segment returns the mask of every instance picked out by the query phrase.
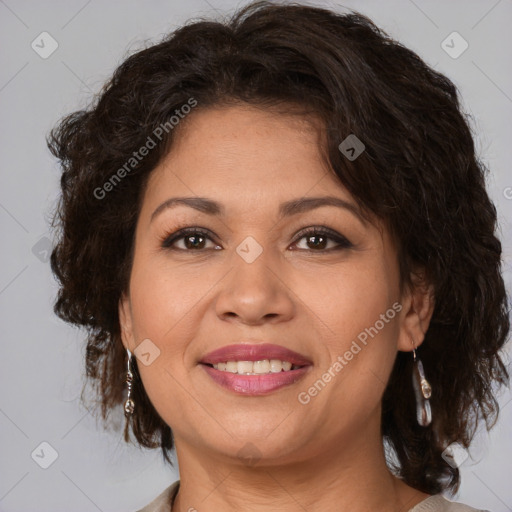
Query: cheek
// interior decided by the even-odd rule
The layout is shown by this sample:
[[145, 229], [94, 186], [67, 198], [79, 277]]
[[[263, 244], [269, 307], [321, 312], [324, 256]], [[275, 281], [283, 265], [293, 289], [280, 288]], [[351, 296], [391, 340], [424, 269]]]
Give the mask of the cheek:
[[194, 306], [204, 293], [204, 285], [181, 272], [171, 272], [158, 261], [144, 260], [141, 255], [135, 258], [130, 283], [130, 293], [133, 323], [133, 330], [136, 346], [148, 338], [157, 348], [152, 349], [159, 354], [150, 365], [145, 365], [138, 361], [138, 368], [145, 391], [153, 405], [166, 422], [173, 421], [167, 415], [170, 411], [174, 412], [177, 408], [181, 408], [187, 399], [180, 384], [186, 381], [184, 358], [188, 341], [194, 338], [198, 323], [193, 317]]
[[[303, 272], [297, 294], [318, 319], [318, 326], [325, 335], [324, 342], [333, 356], [344, 352], [351, 343], [361, 333], [375, 324], [397, 299], [398, 295], [393, 268], [388, 268], [385, 261], [377, 258], [361, 258], [349, 265], [333, 268], [328, 271]], [[388, 321], [380, 334], [393, 338], [395, 322]], [[377, 327], [381, 327], [380, 321]]]
[[177, 385], [168, 372], [182, 383], [187, 377], [187, 373], [195, 362], [192, 357], [189, 345], [198, 338], [207, 309], [210, 303], [210, 294], [215, 292], [219, 280], [223, 275], [200, 268], [197, 264], [170, 265], [168, 258], [146, 254], [141, 251], [135, 256], [130, 283], [130, 293], [133, 323], [133, 331], [136, 345], [149, 338], [158, 348], [158, 358], [149, 366], [138, 366], [149, 396], [154, 396], [157, 401], [163, 387], [170, 389], [175, 389]]
[[187, 316], [206, 294], [211, 285], [208, 281], [208, 277], [197, 273], [201, 270], [192, 271], [184, 267], [171, 269], [160, 258], [148, 259], [142, 254], [139, 259], [135, 258], [130, 284], [130, 294], [134, 319], [134, 325], [138, 339], [148, 337], [162, 343], [168, 339], [180, 340], [173, 333], [180, 330], [182, 326], [187, 324]]
[[[385, 260], [375, 258], [343, 269], [339, 268], [321, 278], [304, 280], [303, 289], [299, 295], [313, 312], [318, 326], [316, 330], [322, 332], [320, 345], [323, 352], [319, 366], [314, 375], [301, 389], [310, 395], [316, 415], [322, 416], [334, 404], [340, 404], [340, 414], [344, 410], [360, 416], [358, 421], [368, 416], [379, 403], [395, 359], [398, 333], [397, 308], [399, 308], [397, 278], [392, 267], [387, 268]], [[334, 419], [327, 413], [324, 420], [328, 425]]]

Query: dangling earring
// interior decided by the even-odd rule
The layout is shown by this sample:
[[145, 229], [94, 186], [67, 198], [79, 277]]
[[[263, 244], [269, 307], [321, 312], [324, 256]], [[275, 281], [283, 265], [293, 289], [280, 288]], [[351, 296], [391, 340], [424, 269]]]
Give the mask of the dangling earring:
[[124, 405], [124, 409], [125, 417], [128, 418], [133, 414], [135, 406], [134, 402], [131, 398], [131, 394], [133, 378], [133, 374], [130, 367], [132, 358], [132, 355], [129, 349], [127, 349], [128, 357], [127, 369], [126, 380], [128, 392], [127, 394], [127, 398]]
[[416, 401], [416, 412], [418, 424], [425, 427], [431, 424], [432, 418], [432, 414], [429, 399], [432, 393], [432, 388], [425, 376], [424, 369], [421, 360], [416, 356], [416, 352], [413, 341], [411, 339], [413, 346], [413, 371], [412, 378]]

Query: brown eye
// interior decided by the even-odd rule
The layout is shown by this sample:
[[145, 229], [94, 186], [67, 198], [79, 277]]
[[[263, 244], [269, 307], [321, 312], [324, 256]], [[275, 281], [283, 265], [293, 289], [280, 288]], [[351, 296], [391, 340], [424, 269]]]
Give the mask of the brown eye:
[[307, 239], [307, 243], [312, 245], [309, 245], [310, 248], [319, 249], [325, 249], [328, 242], [329, 238], [321, 235], [313, 235], [306, 237]]
[[[185, 229], [182, 229], [166, 238], [162, 243], [162, 247], [167, 249], [187, 251], [200, 251], [209, 248], [205, 246], [208, 240], [214, 243], [207, 230], [196, 228], [189, 228]], [[181, 242], [183, 239], [183, 244], [181, 247], [177, 247], [177, 242]], [[214, 248], [219, 248], [219, 246], [214, 244]]]
[[[302, 232], [299, 235], [294, 245], [297, 245], [298, 241], [306, 238], [306, 247], [299, 250], [308, 250], [322, 252], [351, 248], [353, 245], [349, 240], [342, 235], [339, 234], [326, 228], [313, 228], [308, 231]], [[334, 242], [334, 246], [328, 247], [329, 242]]]
[[181, 238], [185, 241], [185, 247], [188, 249], [193, 249], [204, 248], [204, 244], [207, 238], [202, 235], [187, 235]]

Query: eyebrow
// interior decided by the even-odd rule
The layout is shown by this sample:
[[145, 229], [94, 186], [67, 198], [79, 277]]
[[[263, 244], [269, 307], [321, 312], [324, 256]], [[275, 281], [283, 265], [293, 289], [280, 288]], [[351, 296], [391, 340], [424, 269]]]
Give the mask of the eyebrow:
[[[344, 209], [349, 211], [359, 219], [364, 226], [366, 222], [358, 207], [350, 202], [334, 196], [323, 196], [321, 197], [310, 197], [295, 199], [282, 203], [279, 208], [279, 217], [280, 219], [315, 209], [324, 206], [332, 206]], [[165, 210], [181, 205], [187, 206], [203, 213], [214, 216], [225, 217], [225, 209], [223, 205], [211, 199], [199, 197], [174, 197], [165, 201], [156, 208], [151, 216], [150, 222], [157, 216]]]

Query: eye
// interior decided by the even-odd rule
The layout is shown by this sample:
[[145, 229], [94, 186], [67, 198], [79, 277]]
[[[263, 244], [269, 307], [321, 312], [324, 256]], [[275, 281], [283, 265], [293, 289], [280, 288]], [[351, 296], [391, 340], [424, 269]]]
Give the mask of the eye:
[[[192, 227], [190, 228], [183, 228], [168, 236], [162, 242], [162, 247], [170, 250], [193, 251], [202, 251], [206, 249], [214, 249], [218, 250], [222, 248], [213, 241], [210, 231], [202, 228]], [[335, 250], [347, 249], [353, 247], [353, 244], [344, 236], [332, 230], [322, 227], [315, 227], [304, 230], [299, 233], [293, 246], [296, 246], [301, 239], [307, 239], [306, 244], [310, 244], [305, 248], [300, 248], [300, 250], [309, 250], [319, 252], [327, 252]], [[334, 247], [327, 248], [329, 241], [334, 243]], [[206, 247], [208, 241], [212, 242], [213, 247]], [[177, 243], [183, 241], [183, 245], [179, 248]]]
[[[305, 244], [311, 244], [305, 248], [300, 250], [309, 250], [319, 252], [330, 252], [328, 251], [347, 249], [353, 247], [353, 244], [344, 236], [330, 229], [322, 227], [314, 227], [304, 231], [300, 232], [294, 245], [295, 245], [301, 240], [305, 238], [307, 240]], [[335, 243], [334, 247], [327, 248], [327, 247], [329, 241], [334, 241]]]
[[[163, 248], [174, 250], [195, 250], [200, 251], [206, 249], [205, 244], [207, 240], [212, 241], [211, 235], [208, 230], [200, 228], [184, 228], [165, 238], [162, 243]], [[180, 247], [175, 246], [176, 242], [184, 240], [184, 246]], [[215, 244], [214, 249], [220, 248], [221, 247]]]

